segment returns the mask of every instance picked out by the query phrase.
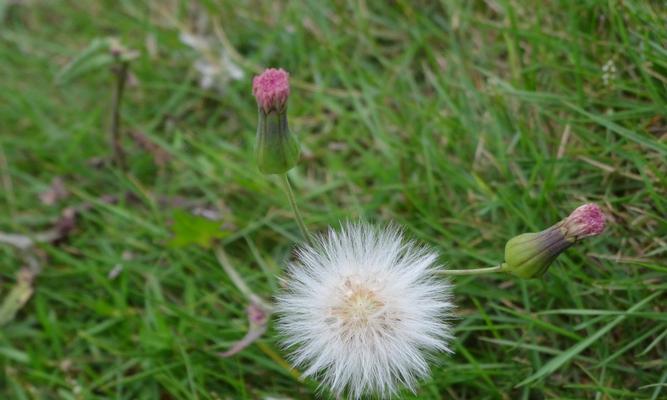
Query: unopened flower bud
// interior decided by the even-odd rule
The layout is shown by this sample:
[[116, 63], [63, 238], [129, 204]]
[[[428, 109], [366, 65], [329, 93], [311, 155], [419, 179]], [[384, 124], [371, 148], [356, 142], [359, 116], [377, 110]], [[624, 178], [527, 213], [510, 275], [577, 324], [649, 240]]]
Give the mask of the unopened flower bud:
[[561, 253], [572, 245], [584, 238], [599, 235], [605, 229], [605, 216], [597, 205], [592, 203], [583, 205], [574, 210], [569, 216], [548, 229], [535, 233], [527, 233], [516, 236], [508, 241], [505, 248], [505, 262], [502, 266], [502, 270], [522, 278], [539, 278], [545, 273], [550, 265]]
[[289, 80], [289, 74], [282, 69], [269, 68], [253, 79], [253, 94], [256, 98], [259, 110], [259, 120], [256, 139], [255, 155], [260, 171], [266, 174], [283, 174], [295, 166], [299, 160], [300, 148], [296, 139], [289, 130], [287, 118], [287, 101], [290, 93]]

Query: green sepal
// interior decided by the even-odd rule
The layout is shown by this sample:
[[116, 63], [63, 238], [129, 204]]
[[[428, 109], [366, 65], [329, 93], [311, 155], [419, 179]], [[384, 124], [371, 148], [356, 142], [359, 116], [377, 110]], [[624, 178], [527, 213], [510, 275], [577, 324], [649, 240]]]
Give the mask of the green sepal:
[[509, 240], [505, 247], [505, 261], [502, 266], [502, 271], [526, 279], [542, 277], [549, 267], [560, 253], [572, 245], [572, 242], [566, 240], [563, 234], [559, 228], [556, 226], [537, 233], [525, 233], [517, 236]]
[[286, 110], [265, 112], [260, 107], [259, 114], [259, 120], [256, 138], [255, 156], [258, 167], [261, 172], [265, 174], [281, 174], [286, 172], [298, 164], [300, 156], [300, 146], [296, 138], [290, 131], [288, 126]]

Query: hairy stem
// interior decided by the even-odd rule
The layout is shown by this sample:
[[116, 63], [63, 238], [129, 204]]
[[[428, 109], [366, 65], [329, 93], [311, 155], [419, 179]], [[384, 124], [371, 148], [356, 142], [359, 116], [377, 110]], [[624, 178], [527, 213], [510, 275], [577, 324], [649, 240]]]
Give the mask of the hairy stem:
[[280, 174], [280, 179], [287, 196], [294, 215], [295, 219], [303, 237], [309, 244], [312, 244], [312, 239], [310, 234], [303, 220], [302, 214], [299, 210], [296, 201], [287, 173], [283, 173], [285, 174]]
[[491, 267], [471, 269], [447, 270], [441, 270], [440, 273], [444, 275], [480, 275], [489, 273], [493, 273], [502, 271], [503, 266], [502, 264], [497, 266]]

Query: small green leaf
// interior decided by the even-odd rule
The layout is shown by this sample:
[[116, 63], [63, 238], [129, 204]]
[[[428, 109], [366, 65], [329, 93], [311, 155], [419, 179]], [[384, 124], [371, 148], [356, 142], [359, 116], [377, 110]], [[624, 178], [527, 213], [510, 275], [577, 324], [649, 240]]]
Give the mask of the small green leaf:
[[201, 246], [205, 248], [210, 248], [214, 241], [225, 237], [229, 234], [221, 229], [221, 222], [215, 221], [180, 210], [175, 210], [173, 217], [173, 224], [172, 226], [173, 236], [169, 243], [170, 247], [179, 248], [194, 244]]

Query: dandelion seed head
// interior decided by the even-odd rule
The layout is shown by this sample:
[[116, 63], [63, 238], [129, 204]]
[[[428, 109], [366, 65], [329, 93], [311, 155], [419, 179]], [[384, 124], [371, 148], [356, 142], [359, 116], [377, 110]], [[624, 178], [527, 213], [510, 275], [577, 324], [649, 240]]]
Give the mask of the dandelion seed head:
[[323, 387], [328, 387], [336, 394], [356, 398], [369, 394], [378, 394], [385, 398], [394, 395], [403, 386], [414, 391], [417, 381], [429, 375], [428, 359], [436, 352], [451, 352], [447, 344], [451, 336], [451, 329], [447, 321], [453, 307], [450, 301], [450, 288], [447, 282], [437, 276], [437, 256], [433, 251], [405, 240], [400, 230], [394, 227], [375, 228], [365, 224], [348, 224], [338, 231], [331, 230], [317, 240], [315, 246], [304, 246], [297, 251], [296, 260], [289, 265], [285, 283], [286, 289], [277, 298], [278, 325], [284, 339], [283, 344], [291, 353], [291, 359], [296, 368], [304, 368], [304, 375], [319, 378]]

